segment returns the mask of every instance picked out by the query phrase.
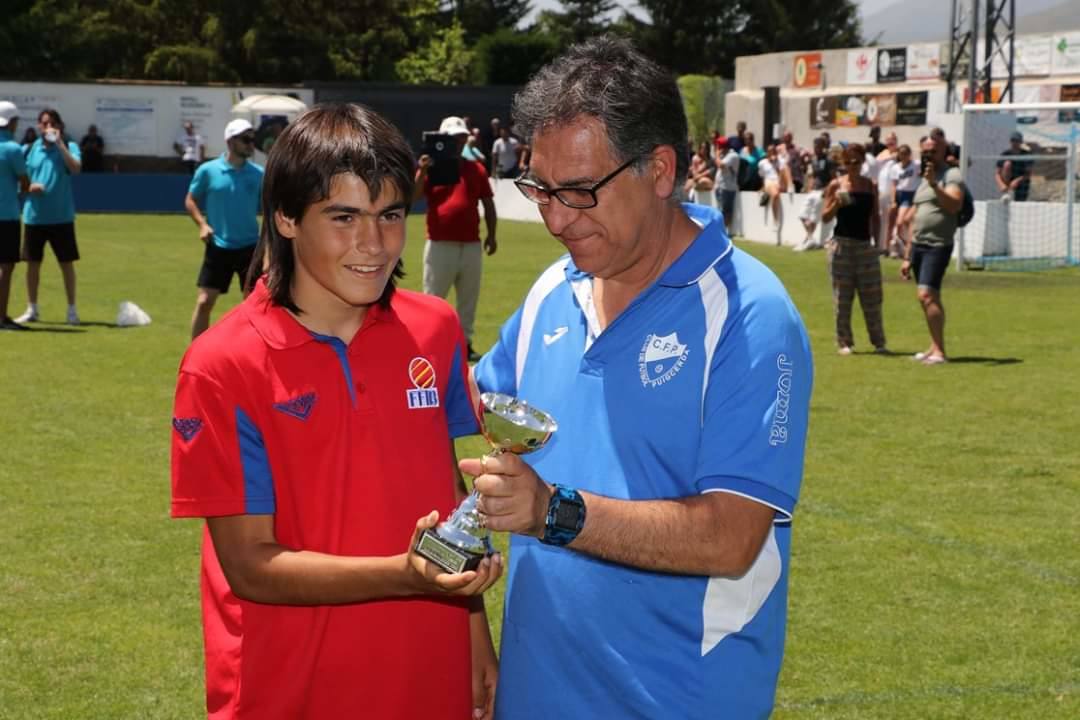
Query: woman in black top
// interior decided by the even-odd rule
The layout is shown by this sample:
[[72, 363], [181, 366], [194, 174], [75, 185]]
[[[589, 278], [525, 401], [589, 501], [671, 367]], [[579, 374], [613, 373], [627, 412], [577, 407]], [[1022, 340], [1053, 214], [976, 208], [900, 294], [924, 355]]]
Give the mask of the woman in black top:
[[873, 181], [860, 174], [866, 155], [864, 148], [858, 144], [850, 144], [843, 152], [843, 174], [829, 183], [824, 193], [823, 223], [836, 218], [834, 233], [827, 247], [833, 290], [838, 352], [845, 356], [853, 353], [854, 341], [851, 326], [852, 302], [857, 291], [871, 343], [877, 353], [887, 353], [882, 317], [883, 295], [880, 262], [876, 244], [879, 222], [877, 191]]

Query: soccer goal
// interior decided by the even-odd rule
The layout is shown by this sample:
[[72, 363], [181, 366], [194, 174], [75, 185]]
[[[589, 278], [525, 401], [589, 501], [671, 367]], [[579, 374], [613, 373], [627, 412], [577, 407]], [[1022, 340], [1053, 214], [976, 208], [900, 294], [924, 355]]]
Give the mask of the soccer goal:
[[1078, 160], [1080, 137], [1080, 103], [1060, 102], [1054, 103], [996, 104], [965, 105], [963, 109], [963, 137], [961, 141], [961, 166], [964, 170], [964, 179], [975, 200], [976, 215], [958, 236], [958, 264], [969, 269], [1035, 270], [1080, 263], [1080, 213], [1076, 213]]

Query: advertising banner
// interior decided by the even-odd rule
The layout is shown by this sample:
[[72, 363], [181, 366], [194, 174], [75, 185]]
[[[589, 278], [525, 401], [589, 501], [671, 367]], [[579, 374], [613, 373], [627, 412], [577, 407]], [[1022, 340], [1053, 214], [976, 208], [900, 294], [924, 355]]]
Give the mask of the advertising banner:
[[847, 59], [847, 84], [851, 85], [872, 84], [876, 82], [876, 52], [872, 49], [848, 50]]
[[906, 48], [882, 48], [877, 51], [876, 82], [881, 83], [891, 83], [904, 82], [906, 75]]
[[936, 80], [940, 78], [941, 66], [940, 55], [941, 47], [939, 43], [910, 44], [907, 48], [907, 57], [906, 80], [911, 81]]
[[1058, 33], [1052, 36], [1051, 65], [1051, 74], [1080, 74], [1080, 32], [1072, 32], [1070, 33]]
[[[1050, 74], [1051, 66], [1051, 37], [1047, 35], [1037, 36], [1016, 36], [1014, 40], [1014, 75], [1018, 77], [1025, 76], [1044, 76]], [[1007, 68], [1002, 68], [1002, 77], [1007, 77]], [[995, 62], [994, 72], [996, 76], [997, 68]]]
[[797, 55], [794, 60], [793, 78], [795, 87], [801, 88], [806, 87], [819, 87], [821, 83], [821, 73], [822, 53], [805, 53]]
[[154, 155], [157, 144], [157, 120], [155, 114], [156, 99], [146, 97], [141, 98], [106, 96], [98, 96], [95, 101], [95, 121], [100, 133], [106, 140], [112, 153], [139, 155]]
[[821, 96], [811, 99], [810, 104], [810, 126], [814, 129], [827, 129], [835, 126], [835, 120], [838, 96], [833, 95], [829, 96]]
[[896, 125], [925, 125], [927, 122], [928, 92], [910, 92], [908, 93], [897, 93], [896, 98]]

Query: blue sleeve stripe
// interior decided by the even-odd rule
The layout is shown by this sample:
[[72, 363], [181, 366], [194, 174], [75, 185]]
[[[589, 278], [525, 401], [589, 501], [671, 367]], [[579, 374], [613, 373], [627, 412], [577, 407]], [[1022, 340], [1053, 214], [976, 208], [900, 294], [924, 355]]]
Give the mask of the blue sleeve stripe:
[[455, 345], [446, 394], [445, 409], [449, 431], [452, 438], [475, 434], [479, 432], [475, 411], [471, 405], [462, 366], [462, 354], [460, 345]]
[[269, 461], [261, 433], [254, 423], [238, 406], [236, 410], [237, 433], [243, 473], [245, 494], [245, 514], [274, 514], [276, 507], [273, 484]]
[[703, 493], [710, 492], [730, 492], [762, 503], [774, 508], [781, 517], [777, 519], [786, 521], [791, 519], [796, 504], [795, 500], [785, 493], [773, 487], [751, 480], [719, 476], [698, 479], [697, 484]]

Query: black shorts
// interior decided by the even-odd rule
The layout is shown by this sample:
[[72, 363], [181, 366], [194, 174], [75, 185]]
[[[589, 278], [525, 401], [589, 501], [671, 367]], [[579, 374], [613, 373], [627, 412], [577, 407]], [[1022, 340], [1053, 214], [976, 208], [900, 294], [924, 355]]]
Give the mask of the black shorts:
[[256, 245], [235, 249], [225, 249], [218, 246], [212, 240], [207, 242], [205, 246], [204, 257], [197, 281], [197, 287], [215, 289], [222, 293], [228, 292], [233, 274], [238, 275], [242, 291], [243, 290]]
[[76, 240], [74, 223], [62, 223], [45, 225], [25, 225], [23, 251], [23, 259], [32, 262], [41, 262], [44, 257], [44, 247], [46, 243], [50, 245], [59, 263], [67, 263], [76, 261], [80, 259]]
[[948, 267], [953, 250], [953, 245], [941, 246], [932, 246], [915, 243], [912, 248], [912, 273], [919, 287], [927, 287], [940, 292], [942, 280]]
[[0, 221], [0, 264], [12, 264], [17, 263], [20, 259], [20, 235], [21, 225], [19, 220], [10, 220], [8, 221]]

